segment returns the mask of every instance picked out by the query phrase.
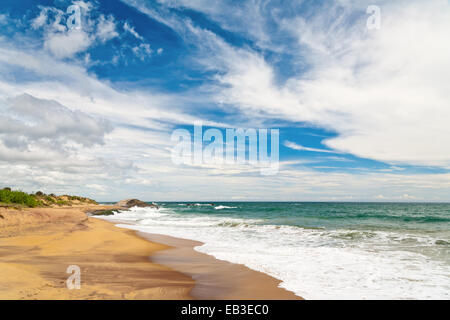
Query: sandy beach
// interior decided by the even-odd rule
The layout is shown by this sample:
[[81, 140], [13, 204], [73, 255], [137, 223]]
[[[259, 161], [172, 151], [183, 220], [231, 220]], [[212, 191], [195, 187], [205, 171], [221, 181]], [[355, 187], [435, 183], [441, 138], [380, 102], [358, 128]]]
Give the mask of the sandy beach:
[[[56, 208], [12, 209], [0, 208], [0, 299], [301, 299], [292, 293], [278, 287], [279, 281], [265, 274], [253, 271], [243, 266], [217, 260], [212, 257], [193, 251], [195, 242], [173, 238], [153, 235], [137, 234], [133, 231], [116, 227], [112, 223], [87, 216], [86, 212], [96, 210], [114, 208], [110, 206], [90, 206]], [[66, 286], [66, 279], [71, 275], [65, 272], [70, 265], [78, 265], [81, 271], [81, 288], [69, 290]]]
[[137, 233], [141, 236], [154, 242], [160, 243], [169, 246], [169, 249], [156, 252], [152, 255], [152, 261], [168, 266], [189, 276], [195, 280], [195, 285], [191, 291], [191, 296], [197, 299], [231, 299], [246, 300], [250, 299], [263, 300], [296, 300], [301, 299], [291, 292], [278, 287], [281, 281], [269, 276], [265, 273], [257, 272], [239, 264], [234, 264], [226, 261], [215, 259], [213, 256], [194, 251], [193, 248], [202, 244], [201, 242], [171, 237], [163, 235], [142, 233]]

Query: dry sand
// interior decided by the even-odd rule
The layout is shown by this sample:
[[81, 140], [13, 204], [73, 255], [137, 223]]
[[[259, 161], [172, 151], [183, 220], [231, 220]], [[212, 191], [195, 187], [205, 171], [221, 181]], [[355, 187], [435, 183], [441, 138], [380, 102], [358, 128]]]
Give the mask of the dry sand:
[[[194, 242], [171, 238], [171, 246], [147, 240], [136, 235], [134, 231], [118, 228], [109, 222], [86, 216], [86, 211], [113, 207], [97, 206], [81, 206], [66, 208], [41, 208], [21, 210], [0, 208], [0, 299], [197, 299], [299, 299], [291, 293], [277, 287], [278, 281], [264, 274], [252, 271], [242, 266], [230, 264], [196, 252], [192, 249]], [[70, 265], [78, 265], [81, 270], [81, 289], [67, 289], [66, 280], [71, 275], [65, 272]]]

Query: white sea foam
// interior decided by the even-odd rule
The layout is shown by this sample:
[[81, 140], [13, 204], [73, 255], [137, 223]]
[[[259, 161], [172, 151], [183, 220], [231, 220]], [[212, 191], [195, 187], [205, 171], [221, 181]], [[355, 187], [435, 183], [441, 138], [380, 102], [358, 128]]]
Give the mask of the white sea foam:
[[217, 210], [228, 209], [233, 209], [238, 207], [234, 207], [228, 206], [220, 205], [218, 206], [217, 206], [213, 209]]
[[364, 232], [352, 230], [335, 230], [306, 229], [290, 226], [261, 225], [262, 220], [255, 220], [190, 214], [177, 214], [168, 209], [134, 208], [132, 210], [103, 218], [107, 220], [133, 222], [135, 225], [118, 225], [143, 232], [164, 234], [204, 242], [196, 250], [230, 262], [243, 264], [251, 268], [271, 275], [283, 281], [281, 286], [307, 299], [450, 299], [450, 269], [448, 264], [433, 260], [419, 252], [403, 251], [402, 241], [415, 241], [419, 245], [425, 245], [436, 241], [432, 237], [384, 232]]

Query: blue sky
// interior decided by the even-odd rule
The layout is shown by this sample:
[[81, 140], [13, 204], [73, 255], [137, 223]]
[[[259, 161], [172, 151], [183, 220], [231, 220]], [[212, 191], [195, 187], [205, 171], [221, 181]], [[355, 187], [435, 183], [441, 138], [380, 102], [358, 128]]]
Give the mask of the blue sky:
[[[450, 7], [448, 1], [310, 1], [102, 0], [83, 1], [49, 0], [4, 0], [0, 6], [0, 108], [4, 122], [0, 134], [0, 166], [8, 172], [1, 184], [27, 190], [83, 194], [102, 200], [113, 200], [130, 196], [153, 200], [409, 201], [450, 201], [449, 97], [446, 86], [450, 73], [448, 34]], [[176, 165], [170, 161], [170, 135], [177, 127], [191, 130], [195, 121], [202, 121], [208, 128], [275, 128], [280, 130], [280, 173], [272, 177], [263, 177], [247, 166]], [[367, 6], [376, 4], [381, 10], [381, 28], [376, 30], [367, 28]], [[68, 9], [72, 4], [81, 8], [81, 29], [67, 29]]]

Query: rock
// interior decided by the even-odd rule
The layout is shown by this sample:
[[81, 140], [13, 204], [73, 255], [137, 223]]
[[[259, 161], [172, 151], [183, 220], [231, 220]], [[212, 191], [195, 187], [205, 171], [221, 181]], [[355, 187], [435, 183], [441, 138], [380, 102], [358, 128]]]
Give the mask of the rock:
[[118, 210], [113, 209], [110, 209], [106, 210], [95, 210], [89, 213], [95, 216], [108, 216], [113, 215], [118, 212], [120, 211]]
[[159, 206], [155, 204], [151, 204], [141, 201], [137, 199], [126, 199], [118, 202], [114, 205], [126, 208], [129, 208], [137, 206], [138, 207], [149, 207], [159, 209]]

